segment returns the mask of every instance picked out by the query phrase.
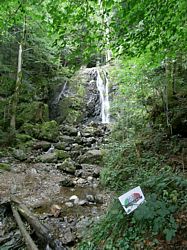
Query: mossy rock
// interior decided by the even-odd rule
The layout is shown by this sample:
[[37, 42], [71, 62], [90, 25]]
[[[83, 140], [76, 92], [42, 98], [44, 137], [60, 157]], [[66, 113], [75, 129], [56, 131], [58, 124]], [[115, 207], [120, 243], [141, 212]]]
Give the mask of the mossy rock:
[[46, 122], [41, 124], [39, 136], [39, 139], [42, 139], [50, 141], [55, 142], [58, 140], [59, 132], [59, 127], [56, 121], [52, 120], [53, 121]]
[[11, 168], [10, 164], [6, 163], [0, 163], [0, 172], [1, 170], [6, 171], [10, 171], [11, 169]]
[[58, 119], [59, 123], [64, 122], [64, 121], [70, 124], [76, 124], [81, 122], [83, 118], [83, 107], [84, 105], [82, 97], [66, 97], [66, 98], [60, 101], [59, 106], [59, 115], [57, 121]]
[[65, 151], [63, 150], [55, 150], [55, 152], [57, 156], [58, 159], [60, 160], [64, 160], [68, 158], [69, 158], [69, 154]]
[[53, 153], [48, 153], [38, 156], [36, 159], [37, 162], [50, 163], [56, 163], [57, 161], [57, 155], [54, 151]]
[[58, 169], [65, 172], [72, 174], [74, 174], [76, 170], [76, 168], [74, 162], [69, 158], [67, 158], [62, 164], [58, 165]]
[[25, 123], [31, 123], [33, 124], [48, 121], [49, 117], [48, 105], [43, 103], [44, 102], [40, 102], [34, 101], [36, 102], [26, 103], [22, 103], [19, 107], [18, 105], [18, 110], [17, 121], [18, 125], [21, 125]]
[[27, 152], [26, 154], [25, 150], [21, 149], [13, 149], [13, 154], [14, 158], [18, 160], [23, 161], [27, 159]]
[[73, 110], [71, 109], [69, 112], [69, 113], [66, 118], [66, 122], [72, 124], [76, 124], [81, 122], [82, 121], [83, 115], [81, 111]]
[[25, 133], [25, 134], [34, 138], [38, 138], [39, 136], [40, 130], [40, 126], [39, 124], [35, 124], [35, 125], [29, 123], [25, 123], [19, 130], [21, 133]]
[[59, 150], [64, 150], [65, 148], [65, 143], [61, 142], [59, 142], [55, 144], [55, 148], [57, 148]]
[[30, 135], [24, 134], [16, 134], [16, 140], [19, 144], [20, 143], [24, 142], [22, 143], [27, 142], [33, 139], [32, 138]]

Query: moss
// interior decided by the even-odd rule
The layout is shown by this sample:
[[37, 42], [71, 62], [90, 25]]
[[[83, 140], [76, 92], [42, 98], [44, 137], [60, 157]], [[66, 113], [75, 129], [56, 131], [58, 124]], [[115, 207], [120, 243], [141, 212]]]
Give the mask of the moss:
[[26, 142], [33, 139], [32, 138], [30, 135], [24, 134], [16, 134], [16, 139], [18, 143], [25, 142]]
[[43, 103], [44, 102], [38, 102], [36, 101], [29, 104], [30, 103], [21, 103], [18, 108], [17, 121], [18, 126], [20, 126], [26, 122], [27, 123], [31, 123], [33, 124], [41, 122], [48, 121], [49, 112], [48, 111], [48, 105]]
[[57, 156], [58, 159], [60, 160], [64, 160], [68, 158], [69, 158], [69, 154], [65, 151], [63, 150], [55, 150], [55, 152]]
[[0, 170], [9, 171], [11, 170], [11, 168], [10, 164], [4, 163], [0, 163]]
[[72, 97], [67, 97], [64, 99], [60, 101], [59, 106], [59, 115], [58, 119], [57, 119], [59, 123], [64, 122], [64, 121], [68, 123], [73, 124], [81, 122], [83, 117], [83, 110], [84, 106], [83, 99], [82, 97], [72, 96], [74, 97], [70, 96]]
[[59, 127], [56, 121], [52, 120], [53, 121], [46, 122], [41, 124], [39, 136], [39, 139], [44, 139], [49, 141], [56, 142], [58, 139], [59, 131]]
[[25, 134], [34, 138], [38, 138], [39, 136], [40, 130], [40, 126], [39, 124], [35, 124], [35, 125], [29, 123], [25, 123], [19, 130], [21, 133], [25, 133]]

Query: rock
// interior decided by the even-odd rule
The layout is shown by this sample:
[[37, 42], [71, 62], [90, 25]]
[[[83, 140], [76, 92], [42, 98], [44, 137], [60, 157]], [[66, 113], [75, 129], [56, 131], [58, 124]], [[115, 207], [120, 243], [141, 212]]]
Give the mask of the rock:
[[53, 120], [51, 121], [42, 123], [41, 126], [39, 136], [39, 138], [54, 142], [56, 142], [58, 139], [59, 132], [59, 128], [57, 122]]
[[93, 181], [93, 177], [92, 176], [88, 176], [87, 180], [89, 181], [87, 182], [92, 182]]
[[55, 144], [55, 148], [60, 150], [64, 150], [65, 148], [65, 144], [63, 142], [59, 142]]
[[101, 162], [103, 157], [103, 154], [101, 150], [97, 150], [93, 149], [94, 150], [88, 150], [85, 154], [78, 157], [79, 162], [82, 163], [93, 164], [97, 164]]
[[57, 156], [55, 152], [53, 153], [48, 153], [38, 156], [36, 160], [37, 162], [50, 163], [56, 163], [57, 161]]
[[65, 172], [72, 174], [74, 174], [76, 170], [75, 163], [69, 158], [67, 159], [62, 163], [57, 166], [57, 170], [58, 169]]
[[96, 168], [95, 170], [94, 168], [93, 174], [94, 179], [95, 178], [99, 178], [100, 174], [100, 169]]
[[87, 201], [92, 202], [96, 201], [95, 200], [93, 195], [89, 194], [87, 195], [86, 196]]
[[99, 204], [103, 204], [104, 202], [104, 196], [101, 194], [96, 194], [95, 197], [95, 202]]
[[75, 175], [77, 177], [82, 177], [83, 170], [76, 170]]
[[67, 177], [62, 177], [64, 178], [60, 181], [60, 185], [66, 187], [74, 187], [75, 185], [72, 180]]
[[57, 156], [58, 159], [60, 160], [64, 160], [68, 158], [69, 158], [69, 154], [65, 151], [63, 150], [55, 150], [55, 152]]
[[33, 149], [37, 149], [35, 150], [42, 149], [44, 151], [48, 150], [51, 146], [51, 143], [46, 141], [38, 141], [33, 144]]
[[86, 183], [86, 180], [82, 178], [79, 178], [76, 182], [76, 183], [81, 185]]
[[63, 143], [72, 144], [73, 144], [75, 140], [74, 137], [69, 136], [65, 135], [61, 136], [60, 135], [60, 139]]
[[6, 171], [10, 171], [11, 169], [11, 168], [10, 164], [6, 163], [0, 163], [0, 172], [2, 170]]
[[73, 203], [71, 202], [66, 202], [65, 205], [70, 208], [73, 207]]
[[63, 233], [63, 239], [64, 237], [63, 243], [66, 244], [73, 244], [74, 240], [75, 242], [75, 237], [71, 231], [71, 229], [67, 227]]
[[28, 135], [34, 138], [38, 138], [39, 137], [40, 129], [40, 124], [35, 124], [35, 125], [28, 123], [24, 123], [19, 130], [22, 132], [23, 132]]
[[50, 209], [51, 213], [55, 216], [53, 217], [59, 217], [59, 216], [61, 212], [61, 207], [59, 205], [55, 204], [53, 204]]
[[78, 203], [78, 205], [83, 206], [88, 204], [88, 201], [86, 200], [80, 200]]
[[69, 200], [74, 202], [74, 204], [78, 204], [79, 203], [79, 199], [78, 196], [74, 195], [70, 197]]
[[26, 160], [27, 159], [27, 155], [24, 150], [20, 149], [13, 149], [13, 154], [14, 158], [19, 160], [22, 161]]
[[88, 227], [89, 227], [92, 222], [92, 220], [88, 217], [86, 217], [82, 219], [76, 224], [77, 233], [77, 237], [80, 238], [84, 237], [83, 236], [86, 232]]

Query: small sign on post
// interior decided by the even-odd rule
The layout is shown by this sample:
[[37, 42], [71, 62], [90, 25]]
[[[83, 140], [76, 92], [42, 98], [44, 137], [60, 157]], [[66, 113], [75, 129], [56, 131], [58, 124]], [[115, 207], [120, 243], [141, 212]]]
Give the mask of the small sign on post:
[[124, 209], [127, 214], [129, 214], [134, 211], [137, 207], [145, 201], [145, 198], [141, 189], [139, 185], [138, 187], [135, 188], [122, 195], [118, 198]]

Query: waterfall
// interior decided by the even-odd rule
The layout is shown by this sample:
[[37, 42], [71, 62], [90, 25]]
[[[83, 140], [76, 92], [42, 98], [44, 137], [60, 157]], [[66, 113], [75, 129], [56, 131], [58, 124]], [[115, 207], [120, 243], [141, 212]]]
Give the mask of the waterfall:
[[108, 74], [104, 71], [103, 70], [104, 78], [103, 80], [101, 77], [101, 75], [98, 69], [97, 71], [97, 78], [96, 82], [98, 90], [100, 94], [101, 109], [101, 113], [102, 123], [108, 123], [110, 122], [110, 118], [109, 109], [110, 108], [108, 91], [109, 85], [109, 81], [107, 75]]
[[58, 103], [63, 95], [65, 96], [65, 93], [67, 82], [65, 82], [63, 87], [61, 91], [57, 97], [55, 101], [55, 103]]

